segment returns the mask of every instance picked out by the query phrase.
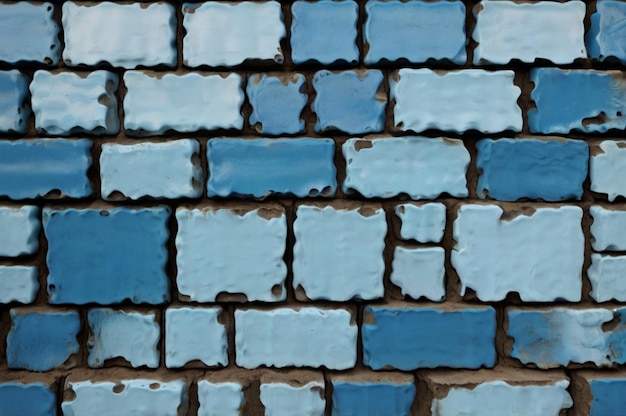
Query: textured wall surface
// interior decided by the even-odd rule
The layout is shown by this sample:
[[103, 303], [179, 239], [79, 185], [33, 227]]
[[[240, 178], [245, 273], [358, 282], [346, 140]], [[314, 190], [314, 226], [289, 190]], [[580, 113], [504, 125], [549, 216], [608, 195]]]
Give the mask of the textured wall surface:
[[626, 406], [626, 157], [626, 1], [396, 0], [189, 2], [0, 2], [0, 416], [75, 415], [338, 415], [622, 415]]

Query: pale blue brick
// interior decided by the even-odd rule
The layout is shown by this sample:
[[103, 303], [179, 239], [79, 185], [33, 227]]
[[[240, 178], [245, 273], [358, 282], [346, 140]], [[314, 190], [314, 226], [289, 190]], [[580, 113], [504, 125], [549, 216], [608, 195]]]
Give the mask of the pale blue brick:
[[359, 52], [356, 42], [357, 34], [358, 4], [351, 0], [319, 0], [315, 1], [296, 1], [292, 4], [291, 9], [293, 18], [291, 28], [291, 39], [292, 59], [295, 64], [300, 64], [310, 61], [316, 61], [324, 65], [330, 64], [337, 61], [344, 61], [348, 63], [356, 63], [359, 59]]
[[12, 199], [21, 199], [45, 197], [54, 197], [58, 191], [59, 197], [74, 198], [82, 198], [92, 195], [91, 185], [87, 173], [92, 161], [90, 151], [93, 144], [88, 140], [68, 140], [56, 138], [54, 139], [35, 139], [0, 142], [0, 195], [7, 196]]
[[240, 410], [244, 402], [244, 397], [242, 385], [236, 382], [222, 382], [216, 383], [206, 380], [198, 380], [198, 399], [200, 406], [198, 410], [198, 416], [241, 416]]
[[494, 133], [508, 130], [519, 132], [522, 128], [522, 113], [517, 101], [521, 93], [520, 88], [514, 85], [514, 72], [509, 70], [491, 71], [472, 69], [444, 72], [427, 69], [408, 69], [404, 68], [392, 73], [389, 80], [390, 90], [390, 99], [396, 101], [393, 110], [395, 126], [401, 130], [418, 132], [433, 129], [462, 133], [469, 130], [476, 130], [483, 133]]
[[626, 265], [626, 256], [614, 256], [591, 253], [591, 259], [592, 263], [587, 270], [587, 275], [591, 285], [592, 289], [589, 295], [597, 302], [606, 302], [614, 299], [620, 302], [626, 301], [626, 279], [624, 279], [624, 272]]
[[546, 207], [529, 207], [508, 217], [501, 206], [469, 204], [460, 207], [453, 228], [453, 238], [456, 242], [451, 255], [451, 261], [459, 276], [462, 296], [468, 287], [475, 291], [478, 298], [483, 301], [495, 301], [504, 300], [509, 292], [517, 292], [522, 301], [551, 302], [556, 300], [579, 301], [581, 297], [585, 239], [581, 228], [582, 209], [576, 206]]
[[626, 63], [626, 46], [623, 41], [626, 36], [626, 27], [623, 23], [626, 18], [626, 5], [623, 1], [605, 0], [596, 2], [596, 12], [592, 14], [590, 19], [591, 25], [587, 33], [586, 42], [587, 47], [590, 57], [606, 62], [618, 61], [623, 64]]
[[59, 60], [60, 51], [59, 28], [54, 18], [54, 5], [48, 2], [41, 3], [29, 2], [18, 2], [14, 3], [4, 3], [0, 4], [0, 55], [0, 61], [11, 63], [31, 62], [44, 63], [50, 65], [56, 65]]
[[401, 220], [400, 237], [405, 240], [415, 240], [421, 243], [427, 243], [431, 242], [436, 243], [440, 242], [443, 237], [446, 221], [446, 207], [443, 203], [435, 202], [420, 205], [410, 204], [404, 204], [396, 205], [394, 209], [395, 215]]
[[202, 182], [203, 174], [200, 164], [199, 143], [195, 140], [185, 139], [160, 143], [116, 144], [103, 144], [100, 159], [100, 168], [102, 195], [104, 199], [114, 199], [116, 193], [120, 193], [125, 197], [135, 200], [146, 196], [154, 198], [198, 198], [202, 196], [203, 188]]
[[133, 367], [147, 366], [149, 368], [158, 368], [160, 359], [157, 347], [160, 337], [160, 327], [156, 320], [155, 313], [128, 312], [119, 310], [100, 308], [89, 310], [87, 317], [90, 331], [90, 335], [87, 342], [88, 346], [88, 365], [93, 368], [99, 368], [104, 366], [106, 360], [114, 358], [123, 358]]
[[528, 63], [534, 63], [536, 59], [545, 59], [557, 64], [571, 64], [577, 59], [587, 59], [584, 38], [584, 27], [583, 22], [586, 12], [586, 7], [584, 1], [519, 3], [514, 1], [490, 0], [482, 0], [474, 10], [476, 24], [472, 36], [478, 44], [474, 50], [474, 64], [506, 64], [515, 59]]
[[276, 1], [255, 2], [251, 1], [243, 1], [235, 3], [207, 1], [203, 3], [185, 3], [182, 8], [183, 14], [183, 26], [186, 32], [183, 42], [183, 61], [185, 65], [195, 67], [203, 65], [214, 66], [232, 66], [240, 64], [248, 60], [272, 60], [282, 64], [283, 58], [280, 42], [286, 35], [280, 3]]
[[409, 136], [400, 138], [360, 139], [348, 139], [342, 147], [346, 165], [346, 176], [343, 186], [343, 191], [349, 194], [355, 191], [368, 198], [378, 197], [389, 198], [401, 195], [407, 195], [412, 199], [434, 199], [446, 192], [454, 197], [464, 197], [468, 196], [466, 173], [470, 160], [470, 156], [462, 141], [457, 139], [430, 138]]
[[588, 133], [596, 132], [602, 133], [612, 129], [626, 129], [626, 84], [624, 74], [620, 71], [574, 70], [564, 70], [557, 68], [533, 68], [529, 74], [534, 87], [530, 94], [535, 107], [528, 110], [528, 124], [532, 133], [568, 133], [572, 130]]
[[274, 302], [284, 300], [286, 296], [285, 283], [287, 267], [283, 259], [286, 244], [287, 232], [286, 216], [282, 207], [267, 205], [261, 208], [247, 210], [241, 209], [215, 208], [193, 209], [179, 208], [176, 213], [178, 228], [176, 239], [177, 286], [181, 299], [202, 302], [215, 302], [219, 294], [244, 294], [248, 301]]
[[311, 107], [317, 118], [315, 129], [318, 133], [330, 130], [339, 130], [351, 134], [377, 132], [383, 131], [385, 118], [384, 112], [387, 99], [386, 95], [381, 91], [383, 79], [382, 72], [375, 70], [332, 72], [327, 70], [322, 70], [315, 73], [313, 80], [313, 87], [317, 93]]
[[204, 75], [197, 73], [189, 73], [181, 75], [170, 73], [163, 74], [145, 73], [137, 71], [127, 71], [124, 75], [124, 82], [128, 90], [124, 98], [124, 127], [129, 133], [142, 135], [163, 134], [171, 130], [182, 132], [192, 132], [200, 130], [231, 129], [241, 129], [243, 125], [243, 117], [241, 113], [241, 107], [244, 101], [244, 95], [241, 89], [242, 76], [234, 72], [224, 77], [217, 75]]
[[264, 365], [278, 367], [325, 367], [332, 370], [342, 370], [354, 367], [356, 359], [357, 327], [353, 320], [354, 316], [350, 311], [343, 309], [325, 309], [310, 307], [301, 307], [297, 309], [279, 308], [271, 310], [258, 310], [252, 309], [235, 311], [235, 322], [236, 328], [235, 341], [236, 361], [238, 366], [250, 369]]
[[174, 307], [166, 309], [165, 316], [165, 363], [168, 368], [175, 368], [182, 367], [190, 361], [198, 360], [208, 366], [228, 366], [227, 349], [228, 345], [225, 325], [219, 322], [219, 316], [222, 312], [222, 308], [196, 308]]
[[3, 235], [0, 241], [0, 256], [17, 256], [34, 254], [39, 248], [38, 238], [41, 225], [39, 217], [40, 211], [39, 207], [33, 206], [11, 207], [10, 206], [0, 207], [0, 229]]
[[[65, 388], [71, 392], [71, 399], [66, 399], [61, 405], [64, 416], [77, 416], [89, 414], [106, 415], [171, 415], [186, 414], [189, 405], [188, 386], [186, 381], [178, 379], [165, 382], [155, 379], [123, 379], [118, 382], [106, 381], [73, 381], [76, 376], [72, 376], [66, 383]], [[121, 384], [122, 390], [118, 389]]]
[[72, 355], [79, 352], [79, 345], [76, 339], [80, 329], [80, 317], [76, 311], [64, 312], [57, 312], [52, 310], [45, 312], [24, 309], [11, 309], [10, 313], [12, 324], [11, 329], [7, 337], [6, 358], [7, 365], [11, 369], [25, 369], [31, 371], [48, 371], [60, 366], [70, 367], [74, 364], [68, 361]]
[[91, 4], [79, 2], [64, 2], [62, 21], [64, 32], [65, 48], [62, 55], [66, 65], [81, 65], [98, 66], [104, 62], [114, 67], [133, 68], [140, 66], [150, 66], [165, 65], [171, 67], [175, 66], [177, 61], [176, 40], [176, 12], [172, 5], [164, 2], [156, 3], [146, 3], [116, 4], [112, 2], [102, 2]]
[[260, 400], [265, 409], [265, 416], [291, 416], [297, 414], [311, 416], [324, 416], [326, 402], [324, 396], [324, 381], [322, 379], [318, 381], [313, 381], [305, 383], [301, 381], [302, 385], [294, 386], [286, 383], [274, 382], [262, 382], [260, 386]]
[[375, 64], [382, 60], [393, 61], [405, 59], [411, 62], [425, 62], [430, 59], [441, 60], [448, 60], [456, 64], [464, 64], [467, 58], [466, 47], [465, 23], [466, 13], [465, 5], [460, 1], [441, 1], [427, 2], [419, 0], [400, 1], [396, 0], [387, 1], [377, 0], [369, 0], [366, 4], [367, 19], [364, 24], [363, 37], [366, 52], [364, 60], [366, 64]]
[[296, 74], [277, 76], [265, 74], [255, 74], [249, 78], [246, 90], [252, 108], [252, 112], [249, 119], [250, 124], [260, 133], [273, 135], [286, 134], [295, 134], [304, 131], [305, 124], [301, 117], [302, 111], [307, 103], [308, 97], [306, 93], [306, 81], [304, 75]]
[[591, 243], [594, 250], [599, 251], [626, 251], [626, 210], [614, 209], [611, 207], [606, 208], [598, 205], [593, 205], [588, 209], [593, 219], [591, 226], [591, 232], [592, 238]]
[[120, 127], [115, 92], [118, 86], [118, 76], [112, 72], [104, 71], [95, 71], [85, 75], [69, 72], [63, 72], [55, 73], [41, 70], [36, 72], [30, 85], [32, 108], [35, 115], [35, 126], [40, 133], [46, 133], [52, 135], [69, 135], [81, 132], [100, 135], [104, 134], [109, 135], [118, 133]]
[[364, 299], [376, 299], [384, 296], [383, 276], [385, 268], [383, 256], [387, 227], [385, 211], [378, 205], [363, 205], [347, 208], [323, 207], [302, 205], [297, 208], [293, 229], [296, 240], [293, 251], [293, 285], [298, 297], [319, 300], [347, 301], [353, 298]]
[[445, 252], [443, 248], [439, 247], [434, 247], [410, 249], [402, 247], [395, 247], [394, 256], [392, 263], [392, 271], [390, 277], [391, 282], [400, 288], [402, 295], [407, 295], [414, 299], [418, 299], [423, 296], [432, 301], [443, 301], [445, 298], [445, 285], [444, 281], [445, 273]]
[[294, 139], [240, 139], [220, 138], [208, 141], [207, 152], [209, 175], [207, 186], [209, 196], [233, 196], [261, 198], [276, 195], [292, 194], [300, 198], [311, 196], [334, 196], [336, 188], [336, 169], [334, 164], [335, 142], [331, 139]]
[[14, 302], [24, 303], [25, 304], [34, 302], [39, 289], [38, 276], [38, 269], [34, 266], [0, 266], [0, 304], [4, 304]]
[[6, 133], [11, 132], [22, 133], [26, 132], [27, 122], [31, 112], [29, 107], [26, 102], [28, 95], [29, 78], [25, 75], [21, 74], [18, 70], [11, 70], [7, 71], [0, 71], [0, 133]]
[[626, 197], [626, 182], [623, 178], [626, 173], [626, 141], [619, 141], [605, 140], [594, 146], [590, 159], [589, 164], [590, 189], [595, 192], [607, 195], [609, 201], [613, 201], [618, 197]]

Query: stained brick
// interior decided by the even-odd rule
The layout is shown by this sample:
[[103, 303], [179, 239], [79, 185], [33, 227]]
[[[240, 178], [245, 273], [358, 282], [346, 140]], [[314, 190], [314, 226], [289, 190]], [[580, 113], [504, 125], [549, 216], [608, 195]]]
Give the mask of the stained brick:
[[17, 70], [11, 70], [7, 71], [0, 71], [0, 132], [3, 133], [13, 132], [18, 133], [25, 133], [28, 119], [31, 112], [29, 107], [26, 103], [28, 92], [29, 78], [21, 73]]

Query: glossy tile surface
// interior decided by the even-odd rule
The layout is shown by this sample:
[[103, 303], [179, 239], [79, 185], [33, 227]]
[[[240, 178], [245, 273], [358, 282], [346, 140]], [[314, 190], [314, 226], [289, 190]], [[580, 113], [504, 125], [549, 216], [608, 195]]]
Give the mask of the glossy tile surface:
[[402, 295], [407, 295], [414, 299], [418, 299], [422, 296], [430, 300], [439, 302], [445, 300], [445, 289], [444, 282], [445, 270], [444, 266], [445, 256], [445, 252], [443, 248], [439, 247], [434, 247], [410, 249], [399, 246], [395, 248], [390, 279], [393, 284], [400, 287]]
[[626, 227], [626, 211], [615, 206], [616, 210], [611, 207], [603, 207], [599, 205], [594, 205], [588, 208], [593, 220], [590, 230], [592, 237], [591, 242], [593, 249], [597, 251], [626, 251], [626, 236], [623, 231]]
[[409, 416], [411, 407], [416, 391], [414, 384], [410, 383], [366, 382], [333, 381], [332, 406], [332, 415], [340, 416], [363, 415], [391, 414], [399, 416]]
[[7, 416], [33, 415], [42, 416], [56, 416], [56, 394], [50, 387], [42, 383], [36, 382], [32, 383], [8, 381], [0, 383], [0, 412]]
[[421, 243], [427, 243], [431, 242], [436, 243], [440, 242], [443, 237], [446, 223], [446, 207], [443, 203], [437, 202], [432, 202], [419, 205], [407, 203], [394, 206], [394, 213], [401, 220], [400, 234], [400, 238], [404, 240], [415, 240]]
[[0, 304], [7, 304], [13, 302], [17, 302], [26, 304], [34, 302], [39, 289], [38, 274], [37, 266], [0, 266]]
[[325, 415], [324, 382], [310, 382], [300, 387], [296, 387], [285, 383], [262, 383], [260, 386], [260, 400], [264, 407], [266, 416], [290, 416], [294, 415], [321, 416]]
[[0, 240], [0, 256], [8, 256], [13, 257], [33, 254], [39, 249], [39, 243], [38, 239], [41, 226], [40, 219], [40, 209], [35, 206], [29, 206], [13, 207], [5, 206], [0, 208], [0, 228], [4, 236]]
[[626, 63], [626, 46], [623, 42], [623, 39], [626, 35], [626, 27], [623, 23], [626, 18], [626, 5], [624, 2], [611, 0], [604, 0], [596, 2], [596, 11], [591, 15], [590, 20], [591, 24], [586, 37], [586, 44], [590, 57], [603, 61], [620, 61], [622, 64]]
[[213, 383], [206, 380], [200, 380], [198, 383], [198, 397], [200, 405], [198, 412], [198, 416], [241, 416], [240, 408], [244, 402], [244, 396], [241, 384], [234, 382]]
[[626, 301], [626, 283], [623, 277], [624, 269], [626, 266], [626, 256], [608, 255], [604, 255], [596, 253], [591, 253], [591, 264], [587, 271], [587, 276], [591, 284], [592, 289], [589, 294], [596, 302], [604, 302], [614, 300], [621, 302]]
[[607, 195], [609, 201], [612, 202], [618, 197], [626, 197], [626, 182], [622, 179], [626, 171], [626, 141], [611, 141], [607, 140], [599, 143], [595, 149], [596, 151], [591, 155], [589, 165], [590, 189], [595, 192]]
[[27, 122], [31, 112], [27, 102], [29, 81], [28, 77], [17, 70], [9, 70], [7, 71], [0, 71], [0, 133], [7, 133], [9, 132], [22, 133], [26, 132]]

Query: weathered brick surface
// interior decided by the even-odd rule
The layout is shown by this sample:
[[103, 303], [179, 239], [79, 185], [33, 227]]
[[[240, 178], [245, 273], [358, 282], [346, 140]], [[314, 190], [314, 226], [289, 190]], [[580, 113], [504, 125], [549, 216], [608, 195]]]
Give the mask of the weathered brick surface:
[[625, 342], [626, 161], [625, 2], [614, 0], [531, 1], [511, 0], [327, 0], [202, 2], [146, 1], [66, 1], [54, 2], [0, 2], [0, 415], [329, 415], [557, 414], [570, 416], [623, 413]]

